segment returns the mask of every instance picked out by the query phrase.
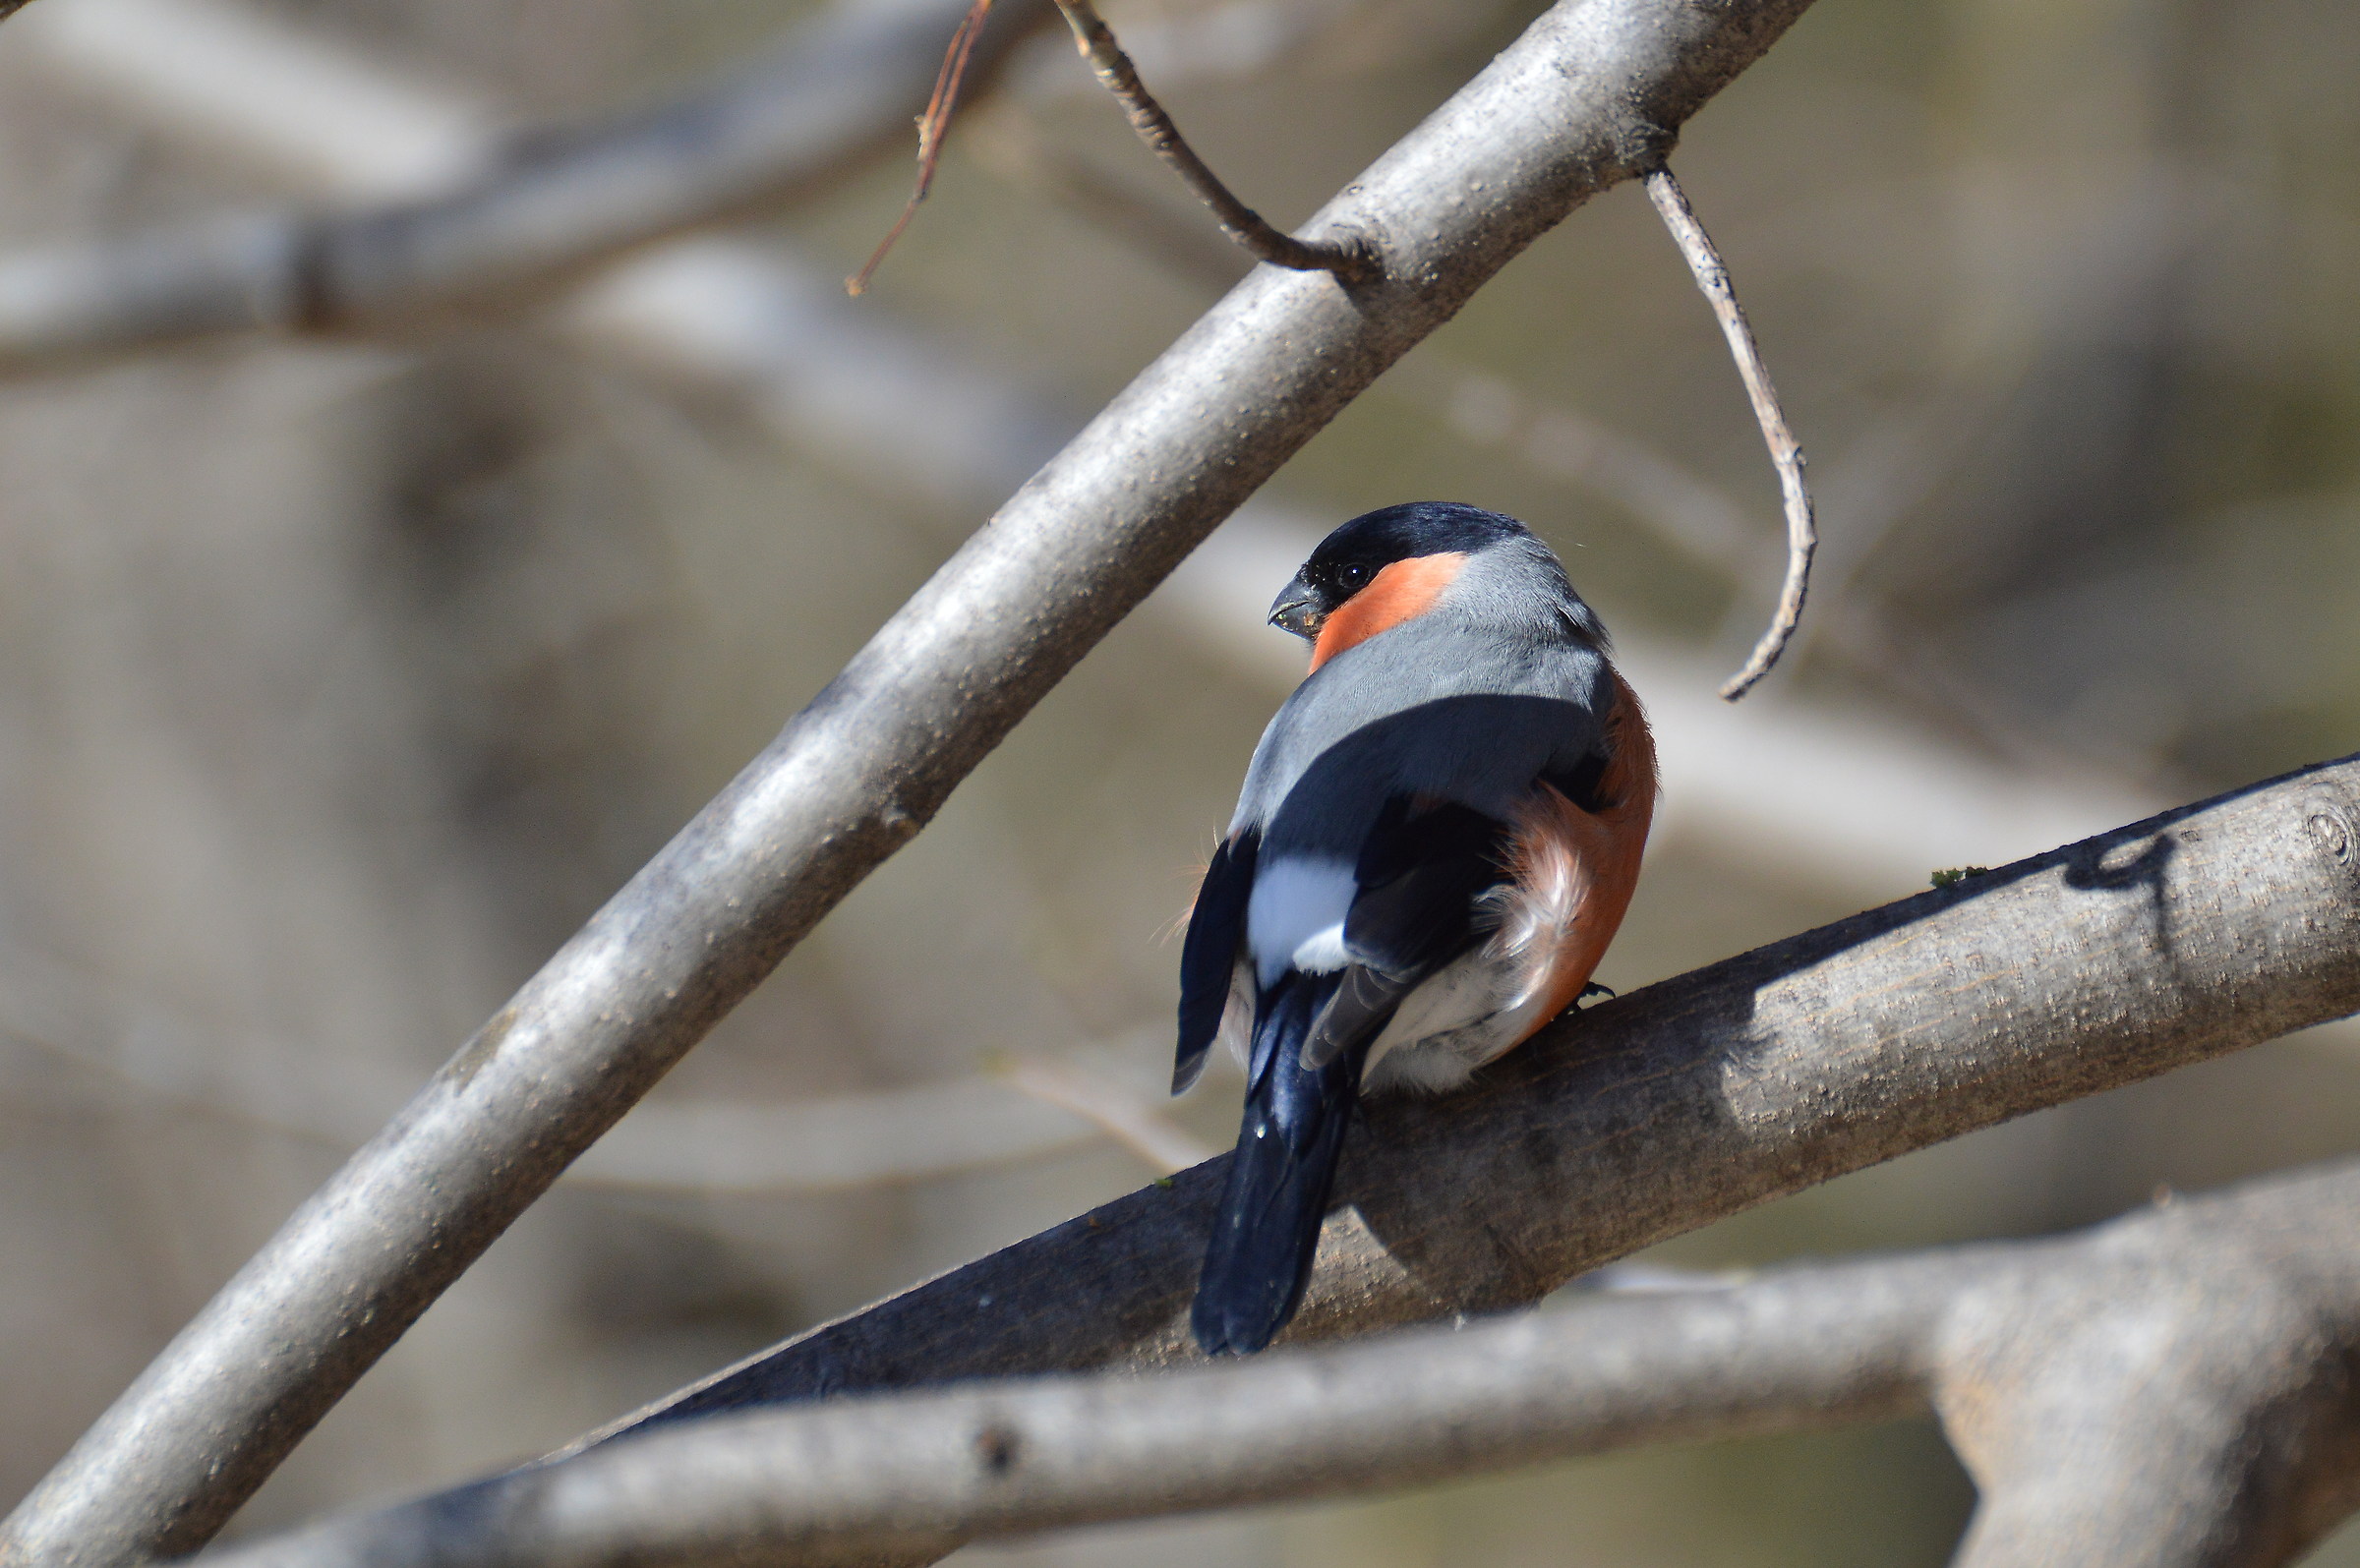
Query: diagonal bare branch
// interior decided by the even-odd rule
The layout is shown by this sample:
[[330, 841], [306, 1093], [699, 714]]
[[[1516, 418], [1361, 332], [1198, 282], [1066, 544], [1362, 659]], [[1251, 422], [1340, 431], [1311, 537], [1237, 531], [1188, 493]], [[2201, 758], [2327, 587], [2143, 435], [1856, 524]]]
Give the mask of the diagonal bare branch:
[[[197, 1547], [421, 1311], [867, 872], [911, 838], [1012, 726], [1198, 542], [1387, 366], [1448, 317], [1506, 261], [1589, 197], [1659, 162], [1668, 135], [1779, 37], [1808, 0], [1564, 0], [1315, 218], [1312, 233], [1358, 229], [1376, 250], [1382, 280], [1348, 291], [1329, 275], [1263, 269], [1236, 289], [1115, 400], [895, 615], [838, 678], [471, 1040], [403, 1114], [289, 1220], [0, 1528], [0, 1554], [89, 1568]], [[456, 276], [441, 264], [403, 277]]]

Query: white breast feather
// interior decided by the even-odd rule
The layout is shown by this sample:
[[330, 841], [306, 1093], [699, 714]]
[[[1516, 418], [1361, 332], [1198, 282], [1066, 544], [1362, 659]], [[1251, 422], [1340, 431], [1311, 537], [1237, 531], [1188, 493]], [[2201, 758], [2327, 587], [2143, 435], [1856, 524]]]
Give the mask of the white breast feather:
[[1486, 948], [1513, 976], [1512, 986], [1503, 1005], [1504, 1011], [1520, 1015], [1523, 1025], [1531, 1025], [1530, 1012], [1546, 1004], [1554, 959], [1571, 935], [1594, 887], [1594, 870], [1564, 839], [1551, 833], [1526, 833], [1518, 841], [1518, 877], [1490, 891], [1486, 898], [1497, 911], [1498, 924]]

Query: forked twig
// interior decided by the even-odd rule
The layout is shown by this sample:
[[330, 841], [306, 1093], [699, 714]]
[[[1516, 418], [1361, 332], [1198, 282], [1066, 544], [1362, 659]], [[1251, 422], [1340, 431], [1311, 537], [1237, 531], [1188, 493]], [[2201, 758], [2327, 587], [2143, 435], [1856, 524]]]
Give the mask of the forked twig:
[[1295, 270], [1327, 270], [1350, 282], [1366, 278], [1374, 269], [1373, 260], [1360, 246], [1304, 242], [1275, 228], [1229, 191], [1188, 145], [1165, 110], [1146, 88], [1135, 67], [1090, 0], [1055, 0], [1075, 37], [1076, 47], [1107, 89], [1117, 97], [1139, 137], [1213, 213], [1231, 239], [1261, 261]]
[[926, 108], [918, 118], [918, 178], [904, 209], [860, 270], [846, 281], [848, 295], [861, 296], [879, 265], [913, 218], [928, 193], [964, 80], [993, 0], [974, 0], [954, 33]]
[[1660, 166], [1644, 176], [1645, 189], [1688, 263], [1699, 288], [1711, 303], [1743, 381], [1780, 482], [1788, 534], [1788, 564], [1780, 599], [1770, 624], [1740, 669], [1718, 692], [1732, 702], [1743, 697], [1774, 666], [1794, 634], [1802, 611], [1816, 541], [1812, 502], [1804, 476], [1805, 459], [1787, 425], [1772, 380], [1723, 262], [1669, 167]]
[[[1227, 189], [1186, 142], [1167, 113], [1144, 86], [1135, 67], [1090, 0], [1054, 0], [1075, 37], [1077, 49], [1120, 104], [1142, 140], [1213, 213], [1229, 237], [1258, 260], [1294, 270], [1327, 270], [1347, 281], [1363, 281], [1376, 270], [1374, 259], [1364, 247], [1349, 243], [1310, 244], [1278, 230]], [[847, 280], [847, 292], [857, 297], [908, 225], [929, 190], [969, 63], [993, 0], [975, 0], [953, 38], [925, 113], [920, 118], [917, 185], [901, 214], [859, 272]]]

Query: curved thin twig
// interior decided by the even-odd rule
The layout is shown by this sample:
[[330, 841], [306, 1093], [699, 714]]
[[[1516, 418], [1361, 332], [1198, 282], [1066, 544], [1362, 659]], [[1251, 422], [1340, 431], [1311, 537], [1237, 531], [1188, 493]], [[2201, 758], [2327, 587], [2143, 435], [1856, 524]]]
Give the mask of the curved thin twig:
[[1669, 167], [1660, 165], [1643, 177], [1646, 191], [1687, 261], [1698, 286], [1712, 306], [1739, 370], [1780, 480], [1788, 534], [1788, 564], [1780, 599], [1771, 622], [1741, 668], [1720, 688], [1720, 696], [1733, 702], [1744, 696], [1775, 665], [1797, 628], [1802, 611], [1816, 540], [1812, 502], [1804, 476], [1805, 459], [1787, 425], [1769, 373], [1730, 280], [1729, 272]]

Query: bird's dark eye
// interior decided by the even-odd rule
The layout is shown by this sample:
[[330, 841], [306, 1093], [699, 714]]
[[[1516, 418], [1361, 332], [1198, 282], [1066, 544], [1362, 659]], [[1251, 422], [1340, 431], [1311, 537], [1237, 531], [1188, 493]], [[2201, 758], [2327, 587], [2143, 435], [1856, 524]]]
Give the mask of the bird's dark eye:
[[1370, 567], [1364, 563], [1355, 562], [1344, 566], [1338, 574], [1341, 584], [1348, 589], [1356, 590], [1365, 586], [1370, 581], [1372, 574]]

